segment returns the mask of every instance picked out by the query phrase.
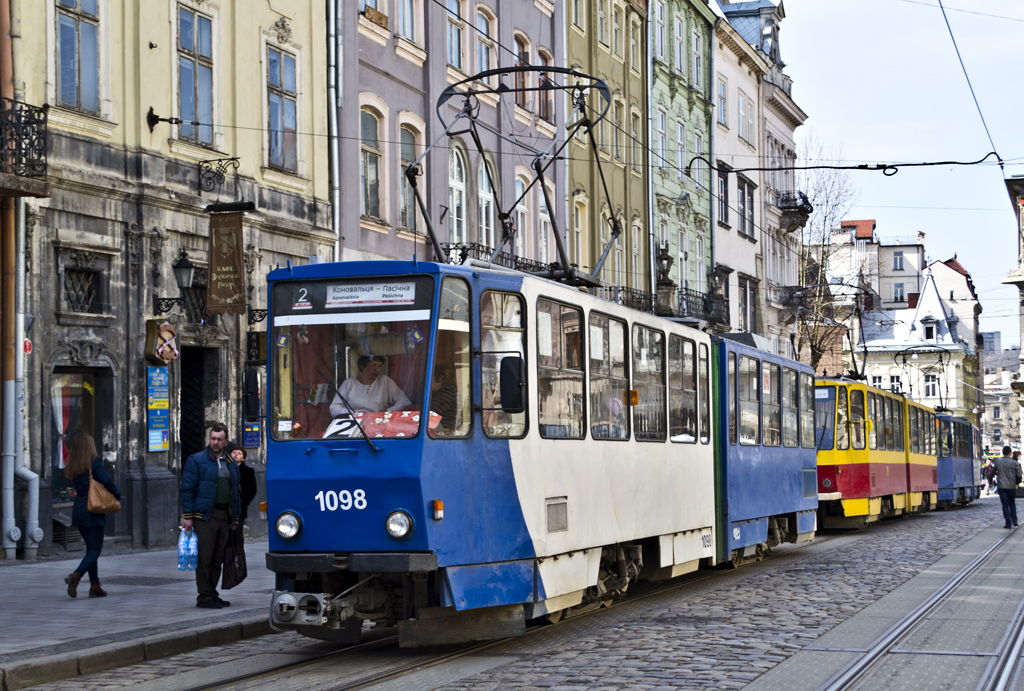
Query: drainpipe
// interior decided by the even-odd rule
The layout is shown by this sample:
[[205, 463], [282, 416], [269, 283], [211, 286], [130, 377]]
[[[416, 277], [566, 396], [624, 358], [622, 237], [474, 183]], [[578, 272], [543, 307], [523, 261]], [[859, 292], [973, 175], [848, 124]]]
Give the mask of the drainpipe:
[[[718, 277], [716, 262], [716, 230], [717, 226], [715, 215], [717, 208], [717, 181], [713, 165], [710, 166], [709, 195], [710, 205], [709, 220], [710, 267], [712, 274], [712, 278], [705, 276], [705, 282], [706, 294], [712, 294], [714, 290], [714, 278]], [[716, 86], [713, 82], [715, 73], [714, 56], [715, 30], [722, 18], [718, 17], [711, 25], [709, 33], [710, 42], [707, 62], [709, 66], [708, 84], [713, 102], [716, 91]], [[714, 164], [715, 116], [712, 109], [708, 130], [708, 142], [709, 160]]]
[[25, 255], [26, 233], [26, 206], [24, 197], [18, 197], [15, 202], [16, 229], [17, 233], [16, 286], [15, 349], [15, 385], [14, 418], [15, 474], [28, 484], [27, 509], [27, 516], [25, 528], [26, 540], [24, 547], [24, 560], [35, 561], [37, 557], [39, 544], [43, 538], [43, 531], [39, 524], [39, 494], [40, 476], [26, 466], [25, 460], [27, 453], [24, 431], [25, 395], [25, 350], [19, 347], [25, 340], [26, 286]]
[[[4, 199], [0, 204], [0, 379], [3, 383], [2, 462], [3, 530], [2, 541], [5, 558], [16, 559], [17, 542], [22, 535], [15, 522], [14, 499], [15, 454], [14, 425], [14, 379], [13, 350], [15, 336], [13, 318], [15, 311], [15, 246], [13, 204], [10, 199]], [[10, 0], [0, 0], [0, 96], [13, 98], [13, 72], [11, 42]]]
[[340, 153], [340, 147], [338, 127], [338, 114], [339, 104], [338, 91], [340, 80], [339, 43], [341, 39], [337, 24], [337, 0], [328, 0], [328, 93], [331, 183], [332, 226], [335, 236], [335, 242], [333, 252], [333, 261], [338, 262], [341, 258], [341, 244]]

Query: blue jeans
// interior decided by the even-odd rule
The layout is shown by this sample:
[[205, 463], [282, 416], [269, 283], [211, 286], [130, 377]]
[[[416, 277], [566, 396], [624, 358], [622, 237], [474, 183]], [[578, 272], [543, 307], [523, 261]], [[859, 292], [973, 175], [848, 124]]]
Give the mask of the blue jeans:
[[86, 548], [86, 553], [75, 572], [81, 576], [88, 572], [90, 583], [99, 583], [97, 562], [102, 549], [105, 529], [103, 526], [85, 527], [78, 527]]
[[1016, 488], [1005, 489], [999, 487], [998, 492], [1001, 501], [1003, 514], [1006, 528], [1012, 525], [1016, 525], [1018, 521], [1015, 502]]

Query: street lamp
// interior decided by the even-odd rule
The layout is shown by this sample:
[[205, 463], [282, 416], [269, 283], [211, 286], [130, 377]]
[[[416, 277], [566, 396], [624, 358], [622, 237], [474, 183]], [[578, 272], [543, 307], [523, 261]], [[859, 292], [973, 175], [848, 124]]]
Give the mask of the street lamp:
[[[191, 288], [196, 268], [194, 264], [189, 260], [186, 250], [182, 248], [179, 258], [171, 265], [179, 291]], [[171, 298], [162, 298], [154, 294], [153, 311], [158, 315], [168, 312], [176, 305], [184, 305], [183, 297]]]

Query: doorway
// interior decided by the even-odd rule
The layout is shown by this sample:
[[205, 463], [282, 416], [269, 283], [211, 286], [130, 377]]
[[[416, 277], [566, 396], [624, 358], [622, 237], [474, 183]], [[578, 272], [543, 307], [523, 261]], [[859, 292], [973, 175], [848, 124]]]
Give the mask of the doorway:
[[211, 412], [215, 412], [219, 398], [219, 348], [181, 347], [179, 360], [180, 366], [180, 411], [179, 434], [181, 449], [181, 463], [179, 468], [183, 468], [185, 459], [206, 447], [207, 443], [206, 432]]

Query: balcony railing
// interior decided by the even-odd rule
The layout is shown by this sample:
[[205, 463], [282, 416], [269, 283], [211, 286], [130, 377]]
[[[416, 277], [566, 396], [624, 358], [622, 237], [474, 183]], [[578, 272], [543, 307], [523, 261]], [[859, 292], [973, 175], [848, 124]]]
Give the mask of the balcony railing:
[[[441, 247], [444, 252], [449, 263], [462, 264], [468, 259], [474, 259], [482, 261], [490, 261], [495, 249], [481, 243], [442, 243]], [[541, 273], [549, 270], [550, 265], [506, 252], [500, 252], [494, 262], [495, 265], [531, 273]]]
[[706, 293], [684, 288], [678, 290], [680, 315], [684, 317], [690, 317], [703, 320], [712, 324], [729, 325], [729, 300], [723, 296], [711, 293]]
[[34, 106], [7, 98], [0, 98], [0, 172], [25, 177], [45, 177], [47, 173], [47, 108]]
[[640, 311], [652, 314], [656, 312], [656, 296], [650, 293], [626, 287], [607, 287], [593, 289], [592, 294], [597, 297], [614, 303]]

